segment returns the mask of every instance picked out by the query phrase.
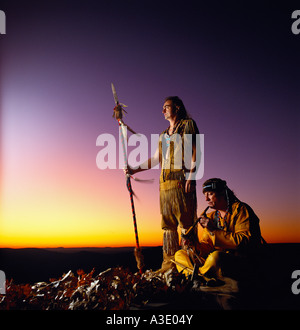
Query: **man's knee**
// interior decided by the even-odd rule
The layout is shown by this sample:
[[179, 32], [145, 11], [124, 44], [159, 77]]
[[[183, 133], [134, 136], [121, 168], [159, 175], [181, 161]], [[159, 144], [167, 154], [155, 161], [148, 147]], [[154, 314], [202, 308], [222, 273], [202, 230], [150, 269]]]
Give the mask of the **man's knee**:
[[178, 250], [175, 254], [175, 260], [176, 266], [178, 271], [181, 272], [187, 276], [192, 274], [194, 265], [192, 263], [187, 252], [184, 250]]
[[219, 277], [221, 274], [221, 270], [220, 270], [224, 254], [224, 252], [216, 251], [212, 251], [214, 252], [210, 253], [206, 260], [204, 264], [200, 269], [201, 274], [205, 275], [209, 277]]

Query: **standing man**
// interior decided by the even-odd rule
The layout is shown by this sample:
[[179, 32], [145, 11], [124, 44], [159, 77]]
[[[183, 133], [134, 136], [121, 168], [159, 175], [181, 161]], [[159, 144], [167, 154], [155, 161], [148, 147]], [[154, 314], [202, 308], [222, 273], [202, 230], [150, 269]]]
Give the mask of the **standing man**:
[[178, 96], [172, 96], [166, 98], [164, 103], [162, 112], [165, 119], [169, 121], [169, 127], [161, 133], [159, 140], [159, 147], [153, 157], [149, 159], [137, 169], [129, 168], [125, 170], [126, 174], [134, 174], [145, 170], [155, 166], [160, 163], [162, 168], [160, 178], [160, 209], [162, 217], [161, 226], [163, 230], [163, 262], [160, 271], [164, 272], [171, 268], [176, 268], [173, 262], [175, 253], [179, 248], [179, 239], [177, 229], [179, 225], [183, 234], [197, 219], [197, 209], [196, 186], [195, 176], [200, 160], [200, 152], [197, 148], [196, 138], [199, 131], [194, 120], [190, 118], [182, 101]]

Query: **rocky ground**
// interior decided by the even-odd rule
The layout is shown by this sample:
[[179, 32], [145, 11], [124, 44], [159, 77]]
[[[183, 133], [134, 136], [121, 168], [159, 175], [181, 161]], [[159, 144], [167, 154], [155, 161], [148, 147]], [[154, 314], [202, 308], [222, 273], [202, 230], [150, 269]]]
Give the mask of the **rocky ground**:
[[[158, 274], [149, 269], [142, 274], [136, 271], [134, 259], [131, 248], [123, 250], [108, 250], [100, 252], [96, 250], [78, 251], [73, 250], [51, 251], [35, 249], [16, 250], [4, 249], [0, 251], [1, 268], [7, 273], [6, 295], [0, 296], [0, 309], [5, 310], [141, 310], [176, 310], [180, 309], [191, 310], [242, 309], [276, 310], [281, 309], [300, 309], [299, 296], [292, 293], [291, 288], [293, 281], [291, 274], [296, 269], [300, 269], [299, 258], [299, 244], [270, 244], [261, 259], [251, 273], [242, 280], [226, 277], [222, 286], [214, 287], [192, 282], [179, 273]], [[161, 247], [144, 249], [146, 265], [159, 267], [160, 261]], [[90, 271], [86, 272], [80, 268], [74, 269], [77, 265], [95, 265]], [[68, 270], [55, 278], [52, 274], [59, 271], [63, 266]], [[113, 266], [103, 270], [109, 263]], [[97, 270], [102, 267], [101, 272]]]

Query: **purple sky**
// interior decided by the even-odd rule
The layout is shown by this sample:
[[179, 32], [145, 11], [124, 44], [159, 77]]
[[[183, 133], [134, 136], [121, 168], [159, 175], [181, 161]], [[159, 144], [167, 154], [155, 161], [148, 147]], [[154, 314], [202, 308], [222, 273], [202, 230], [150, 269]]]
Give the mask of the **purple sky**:
[[[96, 154], [100, 150], [95, 146], [97, 136], [102, 133], [117, 134], [117, 125], [112, 117], [113, 101], [110, 84], [114, 82], [121, 102], [129, 106], [125, 121], [134, 129], [148, 136], [152, 133], [158, 134], [168, 126], [161, 113], [164, 97], [175, 94], [181, 97], [205, 138], [205, 156], [204, 179], [198, 182], [199, 211], [205, 208], [200, 186], [205, 178], [218, 177], [224, 178], [240, 199], [250, 204], [261, 219], [267, 238], [280, 241], [280, 232], [284, 240], [296, 240], [296, 232], [300, 233], [299, 226], [299, 79], [300, 37], [291, 33], [291, 13], [297, 8], [292, 5], [277, 5], [269, 1], [238, 4], [232, 1], [209, 4], [203, 1], [24, 1], [1, 1], [0, 9], [5, 11], [7, 18], [7, 34], [0, 37], [1, 63], [2, 159], [8, 157], [16, 148], [20, 150], [19, 158], [14, 158], [16, 172], [25, 157], [44, 157], [44, 164], [74, 169], [74, 180], [85, 171], [90, 171], [95, 177], [108, 176], [112, 173], [100, 172], [95, 165]], [[119, 179], [123, 174], [116, 170], [113, 175]], [[117, 190], [121, 187], [116, 179], [113, 184]], [[140, 177], [159, 176], [157, 172]], [[158, 190], [157, 181], [151, 189]], [[274, 225], [276, 238], [271, 232]]]

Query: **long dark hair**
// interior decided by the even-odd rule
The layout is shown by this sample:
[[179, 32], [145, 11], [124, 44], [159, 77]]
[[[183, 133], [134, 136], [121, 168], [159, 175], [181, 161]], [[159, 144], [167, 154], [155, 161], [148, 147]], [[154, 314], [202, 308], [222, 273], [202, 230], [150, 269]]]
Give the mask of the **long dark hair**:
[[179, 120], [184, 119], [189, 119], [191, 118], [186, 109], [184, 105], [182, 100], [177, 96], [170, 96], [166, 98], [165, 97], [165, 102], [168, 101], [172, 101], [173, 105], [176, 107], [178, 107], [177, 116], [177, 117]]

